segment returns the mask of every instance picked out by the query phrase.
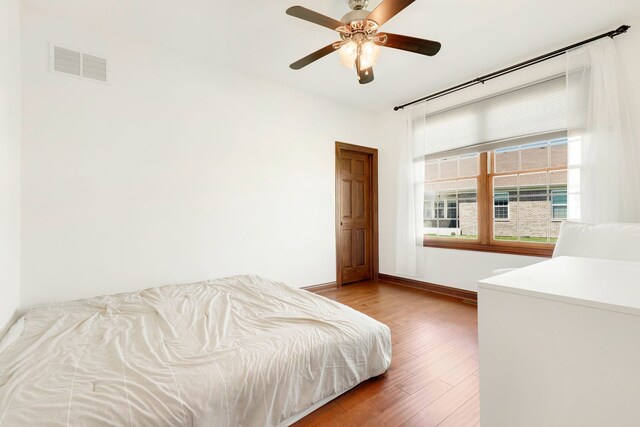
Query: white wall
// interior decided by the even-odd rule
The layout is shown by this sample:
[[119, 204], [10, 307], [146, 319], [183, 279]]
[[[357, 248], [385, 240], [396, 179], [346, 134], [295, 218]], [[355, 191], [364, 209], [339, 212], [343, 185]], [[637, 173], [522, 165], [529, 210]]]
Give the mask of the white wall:
[[[141, 41], [79, 25], [23, 5], [23, 170], [22, 307], [46, 302], [244, 273], [262, 274], [298, 286], [334, 281], [334, 140], [380, 147], [380, 264], [382, 273], [395, 274], [395, 231], [398, 147], [405, 129], [403, 114], [389, 111], [376, 116], [221, 67], [214, 66]], [[494, 268], [517, 267], [539, 262], [542, 258], [425, 248], [426, 275], [421, 280], [470, 290]], [[48, 72], [48, 42], [54, 42], [110, 57], [111, 84], [106, 86]], [[430, 112], [564, 71], [563, 60], [556, 60], [431, 103]], [[617, 39], [634, 118], [640, 115], [640, 59], [636, 54], [640, 41], [640, 22], [636, 20], [630, 33]], [[636, 134], [640, 136], [640, 121], [634, 120]]]
[[19, 0], [1, 0], [0, 5], [0, 336], [13, 319], [19, 307], [20, 287], [20, 125], [20, 9]]
[[[395, 275], [396, 256], [395, 252], [396, 206], [398, 147], [403, 143], [406, 130], [406, 112], [395, 112], [391, 110], [380, 114], [377, 120], [377, 131], [380, 141], [380, 272]], [[461, 251], [433, 248], [421, 248], [425, 261], [425, 275], [416, 279], [432, 283], [476, 291], [476, 282], [489, 276], [493, 269], [502, 268], [521, 267], [545, 260], [543, 258], [468, 251]], [[553, 75], [563, 73], [565, 69], [565, 59], [561, 57], [455, 94], [440, 99], [429, 103], [428, 111], [433, 112], [496, 93]], [[636, 140], [640, 145], [640, 80], [640, 57], [637, 52], [640, 47], [640, 20], [635, 19], [628, 22], [632, 27], [629, 33], [616, 38], [626, 92], [629, 99]], [[618, 23], [613, 23], [610, 28], [615, 28]], [[416, 93], [416, 97], [427, 94]], [[496, 65], [493, 69], [498, 69], [501, 65]], [[611, 29], [605, 28], [598, 33]], [[478, 76], [469, 76], [470, 79]]]
[[[237, 274], [257, 273], [298, 287], [335, 281], [334, 180], [334, 141], [372, 146], [368, 113], [185, 56], [141, 41], [79, 25], [25, 5], [22, 14], [23, 84], [23, 195], [22, 306], [138, 289], [163, 284], [202, 280]], [[49, 41], [108, 57], [112, 80], [107, 86], [48, 71], [48, 47]]]

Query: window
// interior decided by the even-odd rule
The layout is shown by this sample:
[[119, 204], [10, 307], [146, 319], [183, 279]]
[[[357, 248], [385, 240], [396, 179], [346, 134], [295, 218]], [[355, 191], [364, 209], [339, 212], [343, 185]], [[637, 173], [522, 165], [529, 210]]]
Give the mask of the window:
[[[567, 83], [565, 74], [542, 81], [536, 82], [449, 108], [413, 116], [411, 126], [415, 152], [424, 157], [416, 159], [416, 164], [425, 164], [424, 244], [428, 246], [533, 255], [550, 256], [562, 222], [568, 216], [574, 216], [573, 208], [581, 195], [567, 190], [568, 164], [567, 135]], [[572, 157], [571, 168], [580, 159]], [[576, 175], [571, 169], [572, 182]]]
[[558, 236], [561, 222], [567, 218], [567, 138], [555, 132], [553, 139], [539, 138], [524, 138], [504, 143], [494, 143], [486, 145], [485, 152], [435, 159], [428, 157], [426, 161], [425, 204], [425, 246], [431, 246], [540, 255], [550, 255]]
[[494, 195], [494, 218], [497, 220], [509, 220], [509, 193], [503, 192], [495, 192]]
[[564, 189], [560, 189], [552, 190], [551, 193], [552, 217], [553, 220], [566, 220], [567, 218], [568, 205], [567, 204], [567, 192], [566, 188]]
[[448, 200], [447, 203], [447, 217], [450, 218], [456, 218], [457, 220], [457, 208], [458, 204], [457, 200], [453, 199], [455, 200]]
[[437, 218], [441, 219], [446, 218], [444, 208], [444, 202], [441, 200], [437, 201], [434, 201], [434, 204], [436, 208], [436, 218]]
[[458, 203], [455, 195], [445, 194], [437, 200], [431, 200], [425, 201], [425, 234], [434, 236], [443, 235], [450, 235], [459, 234], [458, 225], [459, 219], [457, 213], [457, 207]]

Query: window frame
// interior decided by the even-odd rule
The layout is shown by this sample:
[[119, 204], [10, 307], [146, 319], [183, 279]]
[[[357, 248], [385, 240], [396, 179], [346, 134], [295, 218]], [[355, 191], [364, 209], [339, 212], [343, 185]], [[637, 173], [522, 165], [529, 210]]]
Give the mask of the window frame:
[[[490, 252], [541, 257], [551, 257], [555, 248], [555, 243], [544, 243], [495, 240], [493, 234], [493, 229], [495, 210], [494, 192], [493, 185], [494, 177], [524, 173], [548, 172], [568, 170], [568, 167], [551, 167], [521, 171], [522, 170], [498, 173], [494, 172], [495, 160], [495, 149], [479, 152], [479, 168], [480, 174], [476, 177], [477, 181], [478, 239], [453, 239], [424, 235], [423, 240], [423, 247]], [[554, 219], [552, 200], [550, 199], [551, 212], [550, 221], [561, 221], [564, 219]], [[517, 141], [513, 140], [514, 145], [518, 145]], [[511, 215], [509, 202], [508, 208]], [[551, 197], [551, 190], [548, 196]]]

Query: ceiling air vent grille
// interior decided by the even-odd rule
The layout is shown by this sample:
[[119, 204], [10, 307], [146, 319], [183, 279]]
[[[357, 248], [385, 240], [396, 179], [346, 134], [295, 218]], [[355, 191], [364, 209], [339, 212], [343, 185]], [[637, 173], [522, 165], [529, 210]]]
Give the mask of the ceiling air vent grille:
[[97, 56], [58, 46], [52, 46], [52, 71], [63, 73], [90, 80], [106, 83], [108, 75], [107, 60]]

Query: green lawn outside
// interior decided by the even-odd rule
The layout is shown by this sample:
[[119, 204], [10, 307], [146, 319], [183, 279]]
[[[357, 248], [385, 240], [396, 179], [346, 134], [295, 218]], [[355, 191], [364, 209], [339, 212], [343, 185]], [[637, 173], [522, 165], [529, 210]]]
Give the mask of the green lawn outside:
[[[541, 237], [531, 237], [525, 236], [519, 238], [515, 236], [496, 236], [494, 240], [503, 241], [512, 241], [531, 242], [544, 243], [548, 243], [547, 238]], [[551, 238], [549, 243], [557, 243], [557, 238]]]
[[[545, 243], [550, 243], [554, 244], [557, 242], [557, 238], [551, 238], [549, 242], [547, 242], [547, 238], [539, 237], [528, 237], [526, 236], [518, 238], [517, 236], [496, 236], [494, 240], [501, 241], [518, 241], [522, 242]], [[430, 233], [425, 236], [431, 237], [435, 237], [445, 239], [476, 239], [478, 236], [474, 235], [444, 236]]]
[[477, 235], [463, 235], [445, 236], [429, 233], [427, 233], [426, 236], [431, 237], [437, 237], [447, 239], [469, 239], [474, 240], [472, 239], [477, 239]]

